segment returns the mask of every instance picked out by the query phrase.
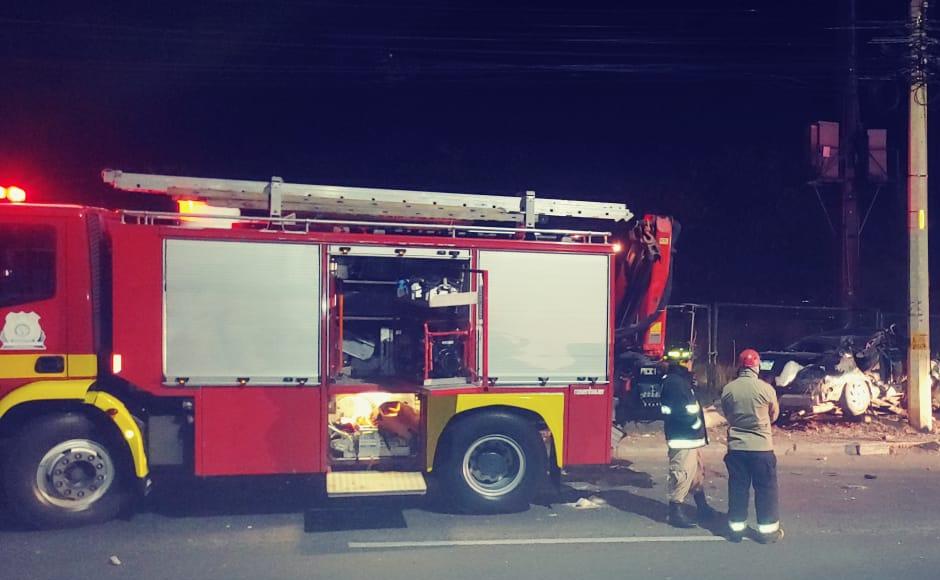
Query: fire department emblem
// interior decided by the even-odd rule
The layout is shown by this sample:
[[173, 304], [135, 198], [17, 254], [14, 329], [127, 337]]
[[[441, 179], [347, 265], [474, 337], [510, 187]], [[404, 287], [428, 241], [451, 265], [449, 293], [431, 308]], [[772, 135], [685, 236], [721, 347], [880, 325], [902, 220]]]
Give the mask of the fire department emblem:
[[37, 350], [45, 350], [45, 335], [39, 323], [40, 316], [34, 312], [11, 312], [6, 315], [3, 328], [0, 332], [0, 349]]

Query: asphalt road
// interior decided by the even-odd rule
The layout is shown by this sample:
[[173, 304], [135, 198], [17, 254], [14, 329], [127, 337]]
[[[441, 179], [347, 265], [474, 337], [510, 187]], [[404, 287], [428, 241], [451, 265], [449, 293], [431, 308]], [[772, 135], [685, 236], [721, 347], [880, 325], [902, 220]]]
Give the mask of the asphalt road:
[[[80, 529], [40, 532], [23, 531], [0, 519], [0, 577], [13, 580], [114, 578], [161, 579], [374, 578], [378, 580], [457, 578], [469, 579], [514, 578], [720, 578], [724, 579], [867, 578], [940, 578], [940, 455], [923, 453], [884, 457], [780, 457], [783, 523], [788, 534], [780, 544], [764, 546], [750, 540], [734, 545], [707, 530], [678, 531], [666, 526], [663, 499], [664, 462], [649, 456], [634, 463], [570, 474], [559, 501], [518, 514], [478, 517], [443, 513], [418, 500], [341, 504], [314, 505], [304, 481], [297, 480], [188, 482], [162, 487], [133, 518]], [[711, 491], [716, 506], [724, 512], [726, 492], [719, 453], [709, 456]], [[600, 499], [600, 507], [581, 510], [567, 504], [591, 495]], [[112, 555], [121, 559], [119, 567], [108, 563]]]

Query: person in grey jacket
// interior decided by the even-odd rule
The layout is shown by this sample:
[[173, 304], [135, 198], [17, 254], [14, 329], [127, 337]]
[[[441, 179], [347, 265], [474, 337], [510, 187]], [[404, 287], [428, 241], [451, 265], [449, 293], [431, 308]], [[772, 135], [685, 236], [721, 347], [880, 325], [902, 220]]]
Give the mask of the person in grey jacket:
[[751, 349], [744, 349], [739, 356], [739, 376], [724, 387], [721, 397], [721, 406], [728, 423], [728, 451], [724, 460], [728, 470], [729, 508], [728, 512], [729, 540], [740, 541], [746, 529], [751, 486], [754, 490], [758, 529], [757, 540], [763, 543], [773, 543], [782, 538], [784, 533], [779, 521], [778, 504], [777, 463], [773, 445], [771, 425], [779, 416], [779, 406], [774, 388], [759, 378], [760, 358], [758, 353]]

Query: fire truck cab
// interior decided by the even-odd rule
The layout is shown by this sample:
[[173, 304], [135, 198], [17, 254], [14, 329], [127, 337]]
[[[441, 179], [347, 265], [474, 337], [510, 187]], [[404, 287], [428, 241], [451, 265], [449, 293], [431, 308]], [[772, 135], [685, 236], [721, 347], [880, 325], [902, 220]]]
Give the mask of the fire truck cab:
[[[181, 212], [117, 211], [75, 206], [0, 204], [0, 431], [3, 486], [9, 508], [27, 524], [48, 528], [113, 518], [165, 471], [180, 470], [200, 477], [323, 473], [329, 496], [425, 494], [427, 477], [437, 478], [442, 493], [468, 512], [502, 512], [526, 508], [544, 475], [566, 466], [609, 462], [617, 332], [625, 317], [650, 318], [643, 331], [648, 350], [663, 341], [648, 331], [663, 316], [643, 292], [632, 294], [649, 312], [623, 311], [625, 288], [622, 243], [609, 232], [538, 228], [541, 219], [563, 217], [625, 223], [633, 217], [623, 204], [536, 199], [531, 191], [521, 197], [386, 190], [151, 175], [105, 171], [104, 180], [122, 190], [172, 196]], [[656, 229], [653, 244], [669, 255], [669, 224], [650, 217], [641, 223]]]

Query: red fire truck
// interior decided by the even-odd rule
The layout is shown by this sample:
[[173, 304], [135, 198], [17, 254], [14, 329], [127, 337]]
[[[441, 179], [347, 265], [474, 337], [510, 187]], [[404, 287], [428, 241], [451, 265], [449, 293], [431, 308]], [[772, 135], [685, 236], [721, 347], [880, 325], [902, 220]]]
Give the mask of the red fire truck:
[[[662, 307], [670, 266], [672, 222], [652, 215], [627, 228], [632, 215], [623, 204], [542, 199], [530, 191], [520, 197], [341, 187], [138, 174], [108, 170], [103, 180], [121, 190], [168, 196], [179, 204], [175, 213], [22, 203], [21, 191], [0, 202], [0, 433], [6, 506], [25, 522], [42, 528], [110, 519], [166, 472], [180, 469], [199, 477], [323, 473], [329, 496], [425, 494], [427, 477], [434, 477], [443, 493], [468, 512], [502, 512], [527, 507], [541, 479], [567, 466], [609, 462], [613, 396], [620, 382], [614, 358], [628, 348], [661, 358], [664, 316]], [[548, 228], [544, 224], [566, 220], [613, 225], [622, 233]]]

